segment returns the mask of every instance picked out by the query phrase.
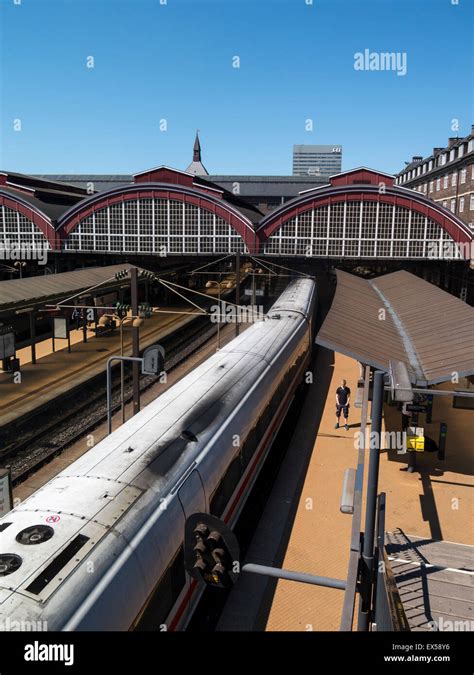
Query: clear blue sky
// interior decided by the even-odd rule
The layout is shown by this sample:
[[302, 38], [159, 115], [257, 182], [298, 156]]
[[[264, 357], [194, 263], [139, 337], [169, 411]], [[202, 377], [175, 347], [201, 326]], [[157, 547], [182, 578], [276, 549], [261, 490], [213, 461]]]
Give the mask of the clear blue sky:
[[[312, 5], [306, 0], [168, 0], [165, 6], [158, 0], [20, 0], [0, 0], [1, 44], [2, 49], [0, 168], [27, 173], [131, 173], [162, 164], [184, 169], [191, 160], [195, 129], [200, 128], [204, 163], [211, 174], [291, 174], [293, 143], [335, 143], [343, 145], [343, 169], [364, 165], [396, 173], [413, 154], [430, 155], [433, 146], [443, 146], [452, 135], [451, 119], [459, 119], [461, 137], [469, 133], [473, 119], [472, 0], [404, 0], [314, 0]], [[373, 52], [404, 52], [407, 56], [407, 74], [399, 77], [396, 72], [361, 72], [354, 69], [354, 54], [367, 49]], [[314, 131], [305, 132], [305, 119], [314, 119]], [[21, 119], [22, 131], [13, 131], [13, 119]], [[94, 56], [95, 68], [86, 68], [86, 57]], [[233, 56], [240, 56], [240, 69], [231, 67]], [[165, 117], [169, 130], [161, 132], [158, 123]]]

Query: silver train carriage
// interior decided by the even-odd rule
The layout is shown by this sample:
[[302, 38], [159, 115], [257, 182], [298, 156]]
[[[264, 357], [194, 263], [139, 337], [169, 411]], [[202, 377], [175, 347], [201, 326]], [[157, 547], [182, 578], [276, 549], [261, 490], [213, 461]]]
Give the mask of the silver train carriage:
[[69, 466], [0, 520], [0, 629], [95, 630], [181, 630], [189, 621], [203, 587], [188, 576], [183, 567], [183, 539], [185, 519], [194, 512], [211, 512], [233, 527], [261, 468], [309, 362], [312, 339], [311, 324], [316, 295], [315, 282], [309, 278], [292, 281], [262, 321], [257, 322], [150, 403], [143, 410]]

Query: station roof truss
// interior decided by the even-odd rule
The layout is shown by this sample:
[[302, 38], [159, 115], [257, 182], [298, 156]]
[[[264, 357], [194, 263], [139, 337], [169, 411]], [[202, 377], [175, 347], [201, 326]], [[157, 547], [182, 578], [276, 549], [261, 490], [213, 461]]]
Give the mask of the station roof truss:
[[337, 286], [332, 305], [316, 338], [316, 343], [356, 359], [360, 362], [388, 372], [390, 360], [404, 361], [413, 384], [420, 387], [448, 381], [455, 375], [462, 377], [474, 375], [474, 309], [459, 299], [407, 271], [397, 271], [368, 281], [337, 269]]

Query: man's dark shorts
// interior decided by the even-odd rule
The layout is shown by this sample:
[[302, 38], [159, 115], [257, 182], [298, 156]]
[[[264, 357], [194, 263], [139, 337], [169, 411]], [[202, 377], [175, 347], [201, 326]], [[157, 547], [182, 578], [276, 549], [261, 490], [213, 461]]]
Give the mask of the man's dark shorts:
[[349, 404], [344, 405], [340, 405], [336, 404], [336, 417], [340, 419], [341, 414], [341, 410], [343, 412], [343, 416], [347, 419], [349, 414]]

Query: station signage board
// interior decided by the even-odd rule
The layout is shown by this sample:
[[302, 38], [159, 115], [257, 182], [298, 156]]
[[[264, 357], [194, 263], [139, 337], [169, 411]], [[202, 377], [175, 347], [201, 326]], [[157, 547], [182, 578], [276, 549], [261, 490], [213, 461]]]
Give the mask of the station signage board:
[[[255, 294], [255, 295], [259, 297], [263, 297], [264, 295], [264, 290], [262, 289], [256, 289]], [[250, 298], [253, 294], [252, 289], [247, 289], [249, 288], [245, 289], [244, 294], [246, 296], [250, 296]]]
[[11, 482], [11, 475], [9, 469], [0, 469], [0, 517], [2, 517], [8, 513], [13, 508], [13, 504]]
[[67, 318], [63, 317], [54, 317], [54, 339], [67, 339], [68, 335], [67, 328]]
[[14, 332], [7, 332], [0, 335], [0, 360], [15, 356], [15, 336]]
[[422, 413], [427, 411], [427, 405], [413, 404], [407, 404], [405, 409], [409, 412], [415, 412]]

